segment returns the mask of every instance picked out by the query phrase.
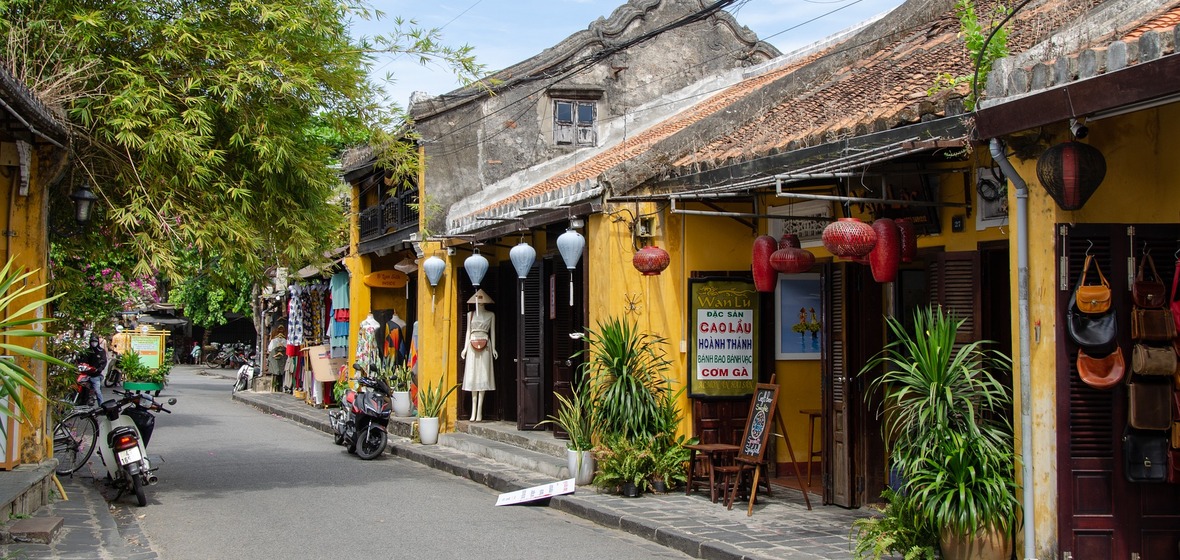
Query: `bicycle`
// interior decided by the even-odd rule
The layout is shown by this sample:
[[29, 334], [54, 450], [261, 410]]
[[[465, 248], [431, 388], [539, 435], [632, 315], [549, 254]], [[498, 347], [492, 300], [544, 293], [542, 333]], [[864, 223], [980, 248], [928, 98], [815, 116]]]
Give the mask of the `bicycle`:
[[68, 414], [55, 425], [53, 433], [54, 437], [53, 449], [54, 457], [58, 458], [58, 464], [55, 471], [58, 475], [70, 475], [83, 467], [88, 461], [94, 451], [98, 433], [98, 425], [95, 416], [95, 409], [82, 407], [76, 409]]

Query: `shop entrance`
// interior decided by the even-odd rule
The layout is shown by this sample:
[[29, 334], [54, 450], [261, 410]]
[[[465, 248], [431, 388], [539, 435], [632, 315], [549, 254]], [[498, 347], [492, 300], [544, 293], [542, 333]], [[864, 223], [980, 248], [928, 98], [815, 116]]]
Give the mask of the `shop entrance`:
[[[575, 277], [571, 296], [571, 273], [558, 255], [552, 253], [537, 261], [517, 294], [516, 311], [519, 315], [516, 321], [516, 416], [517, 428], [521, 430], [546, 429], [540, 423], [556, 411], [555, 391], [569, 397], [583, 358], [574, 355], [584, 346], [579, 340], [571, 338], [570, 334], [582, 332], [585, 322], [583, 278], [581, 265], [572, 272]], [[558, 437], [564, 437], [564, 433], [557, 432]]]

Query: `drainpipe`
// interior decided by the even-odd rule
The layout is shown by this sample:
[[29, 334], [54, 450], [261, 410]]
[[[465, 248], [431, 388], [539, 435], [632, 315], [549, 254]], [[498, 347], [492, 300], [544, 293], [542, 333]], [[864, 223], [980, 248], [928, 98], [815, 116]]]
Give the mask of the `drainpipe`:
[[993, 159], [1016, 190], [1016, 220], [1018, 279], [1018, 317], [1020, 364], [1021, 413], [1023, 494], [1024, 546], [1024, 559], [1035, 560], [1035, 530], [1032, 455], [1032, 396], [1031, 379], [1029, 298], [1028, 229], [1028, 191], [1026, 183], [1013, 167], [1005, 154], [1005, 145], [1000, 139], [991, 139], [990, 150]]

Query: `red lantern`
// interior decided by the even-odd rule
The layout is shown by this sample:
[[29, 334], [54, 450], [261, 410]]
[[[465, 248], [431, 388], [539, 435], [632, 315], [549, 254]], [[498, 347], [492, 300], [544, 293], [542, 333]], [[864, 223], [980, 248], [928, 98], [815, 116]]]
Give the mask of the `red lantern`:
[[867, 255], [876, 243], [877, 237], [872, 227], [856, 218], [848, 217], [839, 219], [826, 226], [822, 234], [822, 240], [825, 247], [833, 254], [846, 260], [852, 260]]
[[813, 254], [801, 248], [798, 238], [795, 234], [785, 233], [779, 243], [779, 249], [770, 255], [770, 265], [780, 273], [791, 274], [806, 272], [814, 265], [815, 259]]
[[1037, 160], [1037, 175], [1042, 185], [1059, 206], [1066, 210], [1076, 210], [1081, 208], [1095, 192], [1105, 177], [1106, 168], [1105, 159], [1099, 150], [1089, 145], [1074, 141], [1070, 141], [1053, 146], [1044, 152]]
[[901, 256], [900, 239], [900, 231], [894, 221], [888, 218], [883, 218], [875, 220], [871, 227], [877, 235], [877, 242], [869, 254], [870, 264], [874, 280], [881, 283], [895, 281], [897, 274], [899, 261]]
[[668, 252], [656, 246], [652, 245], [640, 249], [633, 257], [632, 262], [633, 266], [645, 276], [654, 276], [658, 275], [670, 265], [670, 257]]
[[773, 292], [777, 278], [777, 272], [771, 267], [770, 256], [776, 249], [777, 244], [773, 237], [766, 235], [757, 237], [754, 241], [752, 251], [752, 271], [756, 290], [760, 292]]
[[900, 239], [901, 262], [906, 263], [912, 262], [916, 258], [917, 250], [916, 229], [912, 221], [907, 218], [901, 218], [893, 221], [899, 229]]

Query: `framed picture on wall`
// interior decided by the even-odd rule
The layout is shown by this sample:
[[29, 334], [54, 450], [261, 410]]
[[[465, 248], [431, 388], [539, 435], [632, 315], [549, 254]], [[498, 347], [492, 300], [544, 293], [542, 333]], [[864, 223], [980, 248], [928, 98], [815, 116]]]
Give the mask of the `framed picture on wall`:
[[781, 360], [819, 360], [821, 355], [824, 318], [822, 314], [821, 281], [820, 275], [815, 273], [804, 274], [780, 274], [775, 288], [776, 334], [776, 359]]

